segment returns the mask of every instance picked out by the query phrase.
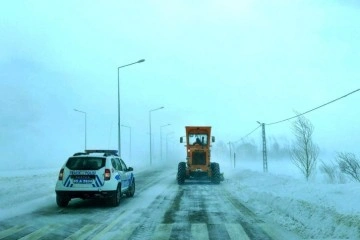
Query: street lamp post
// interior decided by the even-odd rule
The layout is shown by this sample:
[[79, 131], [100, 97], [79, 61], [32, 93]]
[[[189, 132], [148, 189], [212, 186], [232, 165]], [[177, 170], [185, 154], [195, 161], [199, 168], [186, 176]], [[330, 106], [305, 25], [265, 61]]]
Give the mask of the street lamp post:
[[175, 132], [171, 132], [167, 134], [166, 137], [166, 161], [168, 161], [168, 136], [173, 134]]
[[79, 109], [75, 109], [73, 110], [84, 114], [85, 118], [85, 151], [87, 147], [87, 113], [85, 111], [77, 110]]
[[151, 134], [152, 136], [151, 131], [151, 112], [159, 110], [164, 108], [163, 106], [155, 109], [150, 110], [149, 113], [149, 128], [150, 144], [150, 165], [152, 165], [152, 143], [151, 139], [152, 141], [151, 136], [152, 138]]
[[119, 73], [119, 69], [122, 68], [139, 63], [141, 63], [145, 61], [145, 59], [142, 59], [135, 62], [128, 64], [120, 66], [117, 68], [118, 72], [118, 151], [120, 158], [121, 156], [121, 130], [120, 124], [121, 126], [120, 119], [120, 86]]
[[129, 149], [129, 153], [130, 159], [128, 160], [131, 160], [132, 159], [131, 154], [131, 127], [126, 125], [120, 125], [127, 128], [129, 128], [130, 132], [130, 138]]
[[162, 138], [162, 128], [168, 126], [172, 125], [170, 124], [166, 124], [161, 126], [160, 127], [160, 150], [161, 162], [162, 160], [162, 155], [163, 157], [162, 150], [162, 144], [163, 146], [162, 141], [163, 143]]

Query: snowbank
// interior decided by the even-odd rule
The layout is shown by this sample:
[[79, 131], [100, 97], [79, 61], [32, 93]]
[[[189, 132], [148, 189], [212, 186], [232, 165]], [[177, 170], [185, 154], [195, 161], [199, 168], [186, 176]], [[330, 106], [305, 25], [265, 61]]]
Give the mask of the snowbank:
[[305, 182], [298, 173], [290, 177], [285, 170], [294, 168], [282, 162], [279, 166], [279, 173], [264, 173], [257, 166], [255, 171], [253, 164], [243, 165], [243, 169], [223, 168], [225, 175], [224, 186], [235, 195], [257, 214], [261, 216], [268, 221], [282, 226], [289, 230], [297, 233], [304, 238], [325, 238], [332, 239], [336, 238], [347, 239], [360, 239], [360, 205], [357, 203], [360, 198], [360, 183], [332, 184], [318, 183], [314, 181]]

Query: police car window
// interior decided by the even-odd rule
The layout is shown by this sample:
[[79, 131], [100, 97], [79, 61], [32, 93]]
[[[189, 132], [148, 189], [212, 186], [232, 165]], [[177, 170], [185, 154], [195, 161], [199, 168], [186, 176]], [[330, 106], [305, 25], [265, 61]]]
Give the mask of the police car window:
[[113, 158], [112, 161], [113, 166], [116, 170], [121, 171], [122, 171], [122, 167], [119, 161], [119, 159], [115, 158]]
[[123, 171], [123, 167], [119, 159], [117, 158], [116, 160], [118, 164], [119, 168], [118, 169], [119, 171]]
[[70, 158], [69, 158], [66, 164], [66, 167], [72, 170], [97, 170], [105, 166], [105, 158], [93, 157], [72, 157]]
[[112, 157], [111, 161], [113, 168], [117, 170], [118, 168], [116, 160], [113, 158]]
[[124, 172], [127, 168], [126, 164], [123, 162], [124, 161], [120, 159], [120, 162], [123, 170]]

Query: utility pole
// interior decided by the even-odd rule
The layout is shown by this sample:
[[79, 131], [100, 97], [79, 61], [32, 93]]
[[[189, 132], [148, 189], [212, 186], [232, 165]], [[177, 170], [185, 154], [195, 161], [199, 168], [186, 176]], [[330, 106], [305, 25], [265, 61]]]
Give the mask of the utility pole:
[[234, 151], [234, 169], [236, 166], [236, 153]]
[[267, 155], [266, 139], [265, 128], [265, 123], [261, 123], [258, 121], [257, 121], [262, 127], [262, 132], [263, 148], [263, 170], [264, 172], [268, 172]]
[[232, 160], [231, 147], [231, 142], [230, 141], [228, 142], [229, 148], [230, 160], [230, 164]]

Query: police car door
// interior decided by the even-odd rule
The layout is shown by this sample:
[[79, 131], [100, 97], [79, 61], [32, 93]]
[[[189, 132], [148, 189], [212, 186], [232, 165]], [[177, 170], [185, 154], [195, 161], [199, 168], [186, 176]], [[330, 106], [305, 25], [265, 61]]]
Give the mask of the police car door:
[[119, 159], [121, 165], [122, 171], [122, 183], [124, 187], [124, 188], [128, 188], [130, 184], [130, 178], [129, 174], [127, 170], [127, 166], [125, 164], [122, 159]]

